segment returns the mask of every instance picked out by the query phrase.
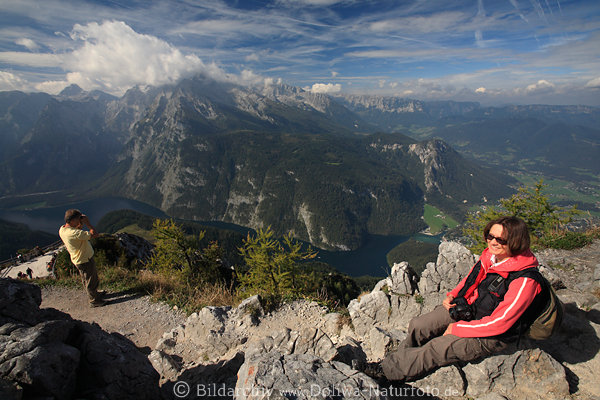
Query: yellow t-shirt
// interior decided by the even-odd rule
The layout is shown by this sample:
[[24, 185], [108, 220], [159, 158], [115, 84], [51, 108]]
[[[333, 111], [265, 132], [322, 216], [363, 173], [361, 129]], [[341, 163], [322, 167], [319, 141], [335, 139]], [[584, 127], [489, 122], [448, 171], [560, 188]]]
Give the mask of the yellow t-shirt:
[[65, 245], [67, 250], [70, 254], [71, 260], [75, 265], [83, 264], [87, 262], [92, 258], [94, 251], [89, 241], [92, 236], [90, 232], [68, 226], [62, 226], [59, 230], [59, 235]]

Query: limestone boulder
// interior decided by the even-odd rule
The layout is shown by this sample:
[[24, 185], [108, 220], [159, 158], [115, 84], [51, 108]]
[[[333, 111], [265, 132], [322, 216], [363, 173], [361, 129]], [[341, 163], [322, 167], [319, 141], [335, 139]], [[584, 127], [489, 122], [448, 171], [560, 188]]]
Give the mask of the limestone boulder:
[[263, 354], [275, 351], [285, 355], [292, 354], [311, 354], [319, 357], [327, 361], [331, 361], [338, 356], [336, 347], [327, 334], [321, 330], [316, 328], [306, 328], [300, 331], [293, 331], [286, 328], [259, 341], [251, 343], [245, 350], [246, 357], [253, 357], [259, 354]]
[[456, 286], [464, 276], [466, 276], [477, 260], [470, 251], [462, 245], [456, 242], [442, 242], [439, 247], [439, 253], [436, 263], [428, 263], [426, 268], [421, 275], [419, 283], [419, 291], [424, 297], [428, 294], [444, 294]]
[[377, 383], [367, 376], [340, 362], [326, 362], [314, 355], [306, 354], [291, 354], [285, 355], [274, 351], [267, 353], [259, 353], [247, 358], [239, 370], [235, 393], [235, 400], [286, 399], [293, 398], [299, 400], [324, 398], [347, 399], [379, 399], [384, 398]]
[[462, 368], [467, 384], [466, 394], [476, 398], [493, 393], [499, 394], [513, 400], [569, 399], [569, 388], [564, 367], [547, 353], [539, 349], [528, 349], [518, 351], [512, 354], [491, 356], [478, 362], [470, 363]]
[[399, 263], [395, 263], [392, 267], [390, 275], [378, 283], [372, 291], [386, 290], [390, 293], [401, 295], [412, 295], [417, 290], [418, 276], [414, 270], [410, 266], [407, 262], [403, 262]]

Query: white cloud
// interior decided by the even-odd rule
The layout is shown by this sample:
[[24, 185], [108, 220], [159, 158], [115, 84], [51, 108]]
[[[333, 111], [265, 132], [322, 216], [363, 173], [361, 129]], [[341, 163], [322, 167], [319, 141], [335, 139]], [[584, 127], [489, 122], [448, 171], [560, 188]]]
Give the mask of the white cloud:
[[[184, 54], [177, 48], [155, 36], [138, 33], [123, 21], [105, 21], [101, 23], [76, 24], [67, 40], [69, 45], [63, 46], [64, 51], [55, 53], [15, 52], [0, 52], [0, 61], [8, 64], [47, 68], [60, 68], [65, 71], [64, 76], [54, 75], [54, 79], [35, 83], [21, 82], [20, 88], [34, 89], [51, 93], [57, 93], [70, 84], [76, 84], [86, 90], [99, 89], [118, 96], [134, 85], [161, 85], [175, 82], [184, 77], [199, 73], [203, 73], [216, 80], [233, 82], [246, 85], [264, 84], [265, 77], [245, 68], [239, 75], [229, 74], [215, 63], [205, 64], [196, 54]], [[5, 88], [17, 87], [15, 76], [3, 75], [1, 85]], [[29, 48], [36, 47], [33, 41], [23, 40], [19, 43]]]
[[0, 91], [13, 90], [21, 90], [25, 82], [18, 76], [10, 72], [0, 71]]
[[480, 47], [484, 47], [483, 36], [483, 34], [481, 30], [476, 30], [475, 33], [475, 41], [477, 46]]
[[19, 45], [23, 46], [32, 51], [39, 49], [40, 46], [32, 40], [27, 38], [21, 38], [15, 41], [15, 43]]
[[597, 77], [587, 82], [585, 86], [587, 88], [600, 88], [600, 77]]
[[537, 83], [528, 85], [525, 90], [528, 94], [537, 94], [544, 93], [552, 91], [555, 87], [556, 86], [552, 83], [546, 80], [541, 79]]
[[475, 90], [476, 93], [482, 93], [482, 94], [487, 92], [487, 89], [484, 87], [480, 87]]
[[34, 86], [37, 91], [44, 92], [52, 94], [57, 94], [61, 92], [65, 87], [69, 86], [73, 82], [65, 81], [46, 81], [36, 84]]
[[304, 5], [315, 6], [327, 6], [342, 2], [343, 0], [279, 0], [278, 3], [287, 5], [296, 6], [300, 5], [300, 6]]
[[10, 64], [33, 67], [58, 67], [62, 66], [62, 59], [60, 56], [53, 54], [41, 53], [19, 52], [0, 52], [0, 62]]
[[441, 12], [430, 15], [414, 15], [377, 21], [370, 24], [369, 29], [375, 32], [385, 32], [389, 33], [396, 32], [416, 32], [423, 33], [446, 32], [465, 23], [469, 16], [461, 12]]
[[243, 70], [239, 76], [237, 77], [230, 75], [228, 80], [244, 85], [256, 85], [265, 84], [268, 79], [250, 70]]
[[85, 89], [98, 88], [114, 93], [122, 93], [133, 85], [140, 84], [159, 85], [175, 81], [184, 76], [207, 69], [202, 61], [195, 55], [185, 55], [168, 43], [150, 35], [139, 34], [122, 21], [106, 21], [100, 24], [94, 23], [74, 26], [70, 37], [80, 45], [74, 51], [64, 54], [65, 70], [72, 71], [67, 74], [68, 82], [77, 84]]
[[341, 84], [334, 84], [330, 83], [326, 84], [320, 83], [315, 83], [308, 90], [314, 93], [338, 93], [340, 92], [342, 87]]

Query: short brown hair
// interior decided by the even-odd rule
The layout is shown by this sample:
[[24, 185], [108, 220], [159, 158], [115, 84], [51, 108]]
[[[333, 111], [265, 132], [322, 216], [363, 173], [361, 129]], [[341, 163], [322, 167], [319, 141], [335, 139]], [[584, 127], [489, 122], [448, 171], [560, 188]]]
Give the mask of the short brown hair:
[[70, 209], [65, 212], [65, 216], [64, 219], [66, 223], [68, 223], [74, 218], [80, 217], [82, 214], [80, 210], [76, 209]]
[[530, 237], [528, 228], [525, 222], [520, 218], [513, 216], [507, 216], [498, 218], [489, 222], [484, 229], [483, 236], [485, 241], [493, 225], [497, 224], [503, 226], [503, 234], [506, 235], [507, 244], [511, 255], [519, 255], [530, 249]]

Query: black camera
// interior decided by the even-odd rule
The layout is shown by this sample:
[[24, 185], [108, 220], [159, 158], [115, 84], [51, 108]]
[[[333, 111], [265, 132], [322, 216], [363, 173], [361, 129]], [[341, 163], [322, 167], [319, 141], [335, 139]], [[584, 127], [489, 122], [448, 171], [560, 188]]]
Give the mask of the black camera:
[[468, 304], [468, 303], [464, 297], [458, 297], [452, 301], [452, 304], [455, 304], [455, 306], [449, 309], [449, 314], [452, 319], [456, 321], [469, 321], [474, 319], [475, 315], [475, 311], [472, 306]]

